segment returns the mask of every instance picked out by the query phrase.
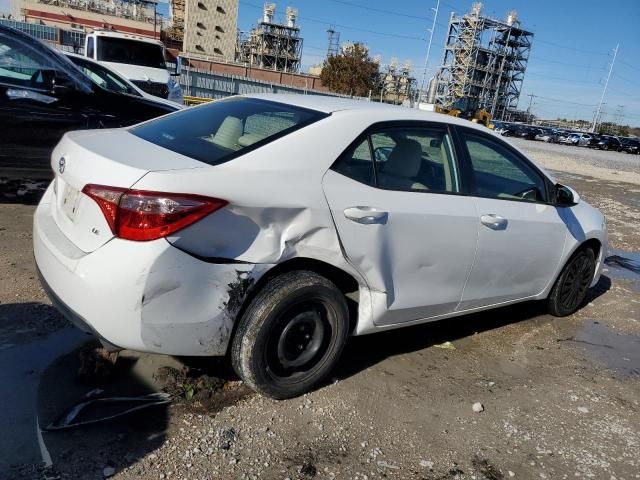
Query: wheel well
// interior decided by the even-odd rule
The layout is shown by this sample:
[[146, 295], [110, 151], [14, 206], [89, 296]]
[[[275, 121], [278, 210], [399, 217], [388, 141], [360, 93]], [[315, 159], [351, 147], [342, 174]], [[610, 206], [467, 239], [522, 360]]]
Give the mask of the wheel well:
[[576, 252], [582, 249], [586, 248], [590, 248], [593, 250], [596, 262], [598, 258], [600, 253], [601, 247], [602, 246], [600, 241], [594, 238], [591, 238], [582, 243], [576, 250]]
[[349, 310], [349, 326], [350, 332], [355, 328], [357, 320], [358, 310], [358, 296], [350, 295], [359, 292], [359, 284], [355, 277], [341, 269], [325, 262], [309, 258], [295, 258], [276, 265], [263, 275], [249, 290], [236, 316], [230, 342], [226, 352], [229, 353], [235, 332], [240, 319], [248, 306], [256, 295], [269, 281], [277, 276], [291, 271], [302, 270], [312, 271], [321, 275], [333, 282], [340, 291], [345, 295]]

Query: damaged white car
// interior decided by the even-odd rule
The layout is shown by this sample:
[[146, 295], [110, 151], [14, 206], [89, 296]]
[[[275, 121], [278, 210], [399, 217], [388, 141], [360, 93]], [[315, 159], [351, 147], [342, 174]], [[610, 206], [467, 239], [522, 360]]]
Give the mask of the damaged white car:
[[604, 216], [567, 187], [559, 185], [518, 150], [482, 126], [436, 113], [328, 97], [264, 95], [232, 98], [181, 111], [130, 128], [67, 133], [51, 157], [55, 177], [37, 209], [34, 222], [34, 253], [41, 279], [53, 303], [79, 327], [92, 332], [107, 346], [174, 355], [229, 356], [238, 375], [252, 388], [277, 399], [298, 395], [316, 387], [336, 364], [348, 337], [435, 320], [525, 300], [546, 299], [552, 315], [568, 315], [581, 305], [589, 288], [598, 281], [608, 243]]

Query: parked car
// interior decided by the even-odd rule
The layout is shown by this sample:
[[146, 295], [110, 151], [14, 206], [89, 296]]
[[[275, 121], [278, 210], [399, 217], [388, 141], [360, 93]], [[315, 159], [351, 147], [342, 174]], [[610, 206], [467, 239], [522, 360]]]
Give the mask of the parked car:
[[513, 135], [514, 137], [526, 139], [532, 139], [534, 138], [536, 133], [532, 128], [524, 126], [522, 126], [516, 130]]
[[501, 128], [496, 132], [505, 137], [513, 136], [520, 127], [519, 125], [513, 124], [503, 124], [502, 128]]
[[550, 129], [540, 129], [540, 131], [535, 135], [534, 139], [538, 141], [542, 141], [548, 143], [556, 143], [559, 138], [559, 134], [557, 131]]
[[0, 165], [48, 169], [52, 150], [64, 133], [71, 130], [126, 126], [175, 111], [179, 108], [141, 97], [123, 94], [102, 88], [83, 74], [68, 58], [27, 34], [0, 24], [0, 126]]
[[544, 300], [553, 316], [569, 315], [581, 306], [589, 287], [597, 284], [608, 245], [604, 216], [490, 130], [461, 119], [413, 109], [320, 96], [264, 95], [231, 98], [183, 110], [133, 127], [97, 132], [73, 132], [66, 134], [51, 156], [55, 177], [34, 214], [34, 256], [42, 283], [53, 303], [74, 323], [100, 337], [107, 346], [175, 355], [229, 355], [236, 372], [251, 388], [278, 399], [299, 395], [318, 385], [334, 367], [349, 335], [361, 335], [464, 314], [526, 300]]
[[592, 138], [591, 134], [581, 133], [572, 133], [565, 139], [564, 143], [575, 146], [588, 146]]
[[180, 105], [172, 100], [164, 99], [146, 92], [132, 82], [121, 75], [115, 70], [103, 63], [100, 63], [83, 56], [67, 52], [63, 52], [76, 66], [79, 69], [95, 83], [105, 89], [118, 93], [132, 95], [139, 97], [143, 97], [151, 101], [163, 104], [171, 107], [175, 110], [184, 108], [184, 105]]
[[603, 135], [598, 143], [598, 148], [602, 150], [611, 150], [619, 152], [623, 150], [623, 145], [617, 137], [611, 136]]
[[622, 146], [622, 150], [627, 153], [636, 154], [640, 154], [640, 140], [628, 138], [621, 140]]
[[567, 142], [568, 137], [573, 133], [565, 130], [559, 130], [557, 134], [557, 143], [566, 144]]
[[586, 146], [589, 148], [599, 148], [599, 143], [602, 138], [602, 136], [598, 134], [592, 134], [592, 137], [589, 142]]

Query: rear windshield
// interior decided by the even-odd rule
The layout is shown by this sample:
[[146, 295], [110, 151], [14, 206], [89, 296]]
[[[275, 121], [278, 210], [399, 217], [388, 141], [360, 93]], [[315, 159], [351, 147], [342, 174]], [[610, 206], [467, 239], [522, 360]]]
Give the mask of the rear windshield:
[[131, 133], [143, 139], [170, 150], [212, 165], [220, 164], [272, 141], [327, 116], [325, 113], [270, 101], [239, 97], [212, 102], [203, 106], [186, 109], [169, 116], [163, 117], [130, 129]]

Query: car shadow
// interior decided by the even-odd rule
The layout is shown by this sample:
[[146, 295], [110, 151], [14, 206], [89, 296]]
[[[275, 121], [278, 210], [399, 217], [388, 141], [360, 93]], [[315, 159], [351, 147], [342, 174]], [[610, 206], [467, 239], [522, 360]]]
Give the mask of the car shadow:
[[[0, 419], [0, 478], [102, 478], [107, 474], [116, 473], [133, 465], [164, 443], [169, 416], [168, 404], [157, 405], [98, 423], [61, 430], [47, 431], [47, 427], [61, 424], [65, 414], [82, 400], [114, 396], [140, 396], [159, 391], [136, 357], [121, 356], [114, 364], [91, 361], [93, 353], [99, 345], [94, 338], [69, 325], [52, 306], [32, 302], [0, 305], [0, 395], [4, 411]], [[89, 406], [78, 416], [77, 421], [100, 418], [116, 414], [133, 405], [106, 403]], [[102, 367], [111, 368], [107, 375]]]
[[[414, 352], [449, 341], [455, 341], [482, 332], [493, 330], [508, 325], [547, 315], [546, 305], [544, 301], [530, 301], [471, 314], [378, 333], [351, 338], [335, 371], [335, 377], [345, 379], [361, 372], [393, 356]], [[598, 283], [588, 293], [583, 306], [607, 292], [611, 287], [611, 279], [603, 274]]]

